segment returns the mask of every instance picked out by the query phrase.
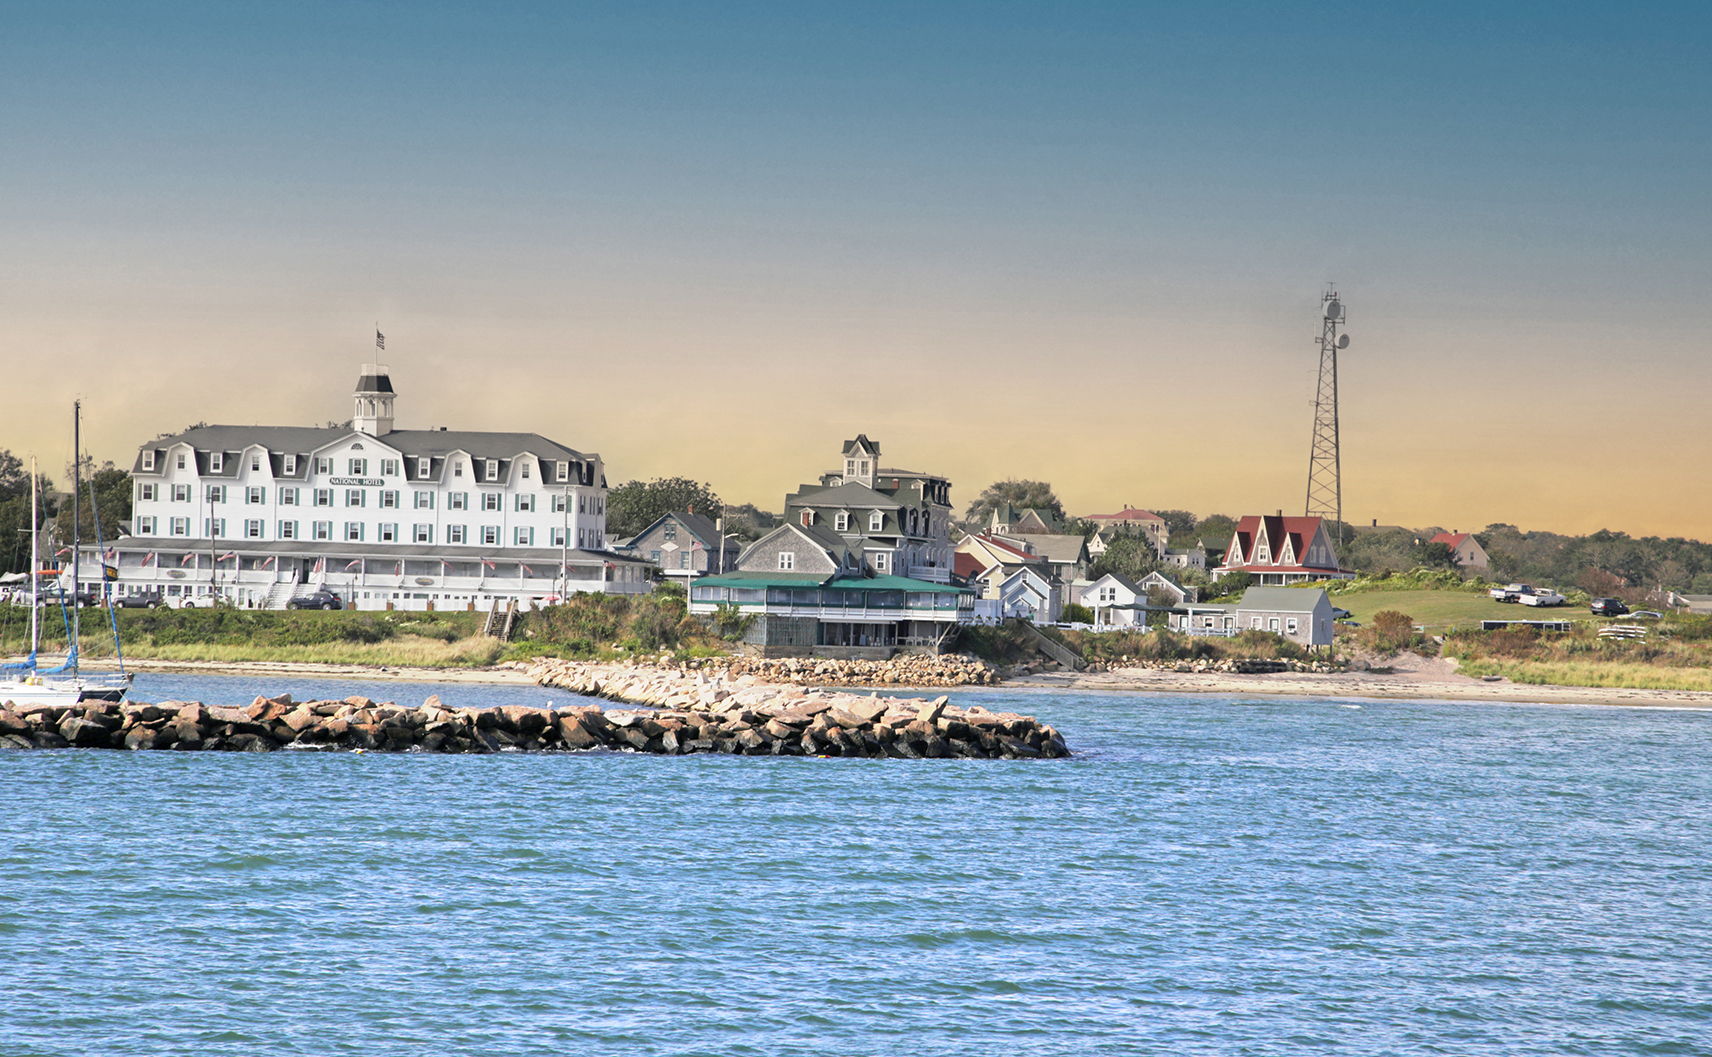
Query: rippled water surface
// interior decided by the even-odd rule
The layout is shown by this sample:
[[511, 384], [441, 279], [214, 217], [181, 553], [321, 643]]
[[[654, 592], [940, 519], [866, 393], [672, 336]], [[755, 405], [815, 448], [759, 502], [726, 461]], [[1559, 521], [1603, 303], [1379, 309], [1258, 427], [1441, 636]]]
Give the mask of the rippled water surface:
[[[1068, 762], [889, 761], [564, 754], [494, 756], [0, 752], [0, 1054], [1005, 1054], [1712, 1054], [1712, 713], [1406, 702], [1268, 701], [978, 691], [953, 697], [1038, 714], [1064, 731], [1077, 756]], [[302, 685], [298, 698], [364, 692], [411, 702], [436, 689], [450, 704], [541, 703], [555, 695], [534, 688]], [[260, 688], [248, 680], [152, 678], [142, 696], [242, 702]]]

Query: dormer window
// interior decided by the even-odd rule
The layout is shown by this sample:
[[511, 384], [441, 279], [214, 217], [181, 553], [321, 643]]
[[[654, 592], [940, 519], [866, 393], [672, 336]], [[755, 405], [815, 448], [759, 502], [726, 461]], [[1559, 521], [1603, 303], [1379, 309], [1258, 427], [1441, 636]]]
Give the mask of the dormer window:
[[252, 454], [251, 465], [251, 472], [259, 472], [261, 468], [261, 459], [259, 454]]
[[494, 459], [490, 459], [486, 461], [485, 478], [489, 483], [497, 479], [499, 475], [499, 461]]
[[868, 525], [869, 531], [880, 531], [884, 526], [884, 514], [877, 510], [870, 513]]
[[187, 456], [182, 452], [177, 455], [176, 463], [177, 469], [182, 470], [187, 469]]
[[223, 472], [223, 453], [219, 452], [211, 452], [209, 455], [209, 471], [212, 473], [218, 473]]
[[565, 483], [569, 481], [569, 463], [564, 461], [559, 461], [556, 465], [556, 480], [561, 483]]
[[418, 462], [417, 475], [419, 479], [423, 479], [428, 478], [431, 474], [431, 458], [419, 458]]
[[464, 468], [461, 461], [455, 461], [453, 467], [453, 477], [462, 477]]
[[529, 460], [524, 460], [520, 465], [520, 474], [521, 478], [526, 480], [531, 477]]
[[801, 515], [801, 522], [804, 527], [813, 527], [815, 520], [815, 512], [812, 510], [804, 510]]
[[849, 527], [850, 517], [849, 513], [840, 511], [835, 517], [835, 527], [837, 531], [842, 532], [847, 531]]
[[149, 450], [142, 453], [141, 464], [141, 469], [145, 471], [153, 471], [155, 468], [155, 451]]

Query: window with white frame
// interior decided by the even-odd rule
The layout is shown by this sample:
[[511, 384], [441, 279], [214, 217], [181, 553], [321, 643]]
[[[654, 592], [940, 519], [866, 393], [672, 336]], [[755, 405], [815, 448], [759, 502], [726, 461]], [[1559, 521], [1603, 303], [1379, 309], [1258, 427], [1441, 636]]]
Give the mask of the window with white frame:
[[482, 526], [482, 543], [489, 546], [498, 545], [500, 531], [499, 526]]
[[516, 510], [520, 512], [533, 512], [535, 509], [535, 497], [533, 493], [520, 493], [515, 496]]
[[487, 481], [491, 482], [497, 479], [499, 474], [499, 460], [490, 459], [486, 461], [485, 478]]
[[138, 534], [143, 535], [152, 535], [156, 534], [156, 518], [152, 516], [145, 516], [137, 519]]
[[364, 537], [364, 524], [361, 522], [347, 522], [345, 525], [345, 541], [361, 541]]
[[883, 512], [877, 510], [870, 513], [868, 524], [869, 531], [878, 531], [884, 528], [884, 516]]
[[187, 455], [181, 452], [177, 454], [176, 461], [177, 469], [183, 470], [187, 468]]
[[517, 526], [514, 531], [515, 546], [533, 546], [533, 527]]
[[499, 493], [491, 492], [482, 493], [482, 510], [487, 511], [498, 511], [502, 509], [502, 498]]
[[380, 542], [397, 542], [397, 523], [383, 523], [379, 525], [379, 534], [378, 538]]
[[552, 503], [551, 510], [555, 513], [562, 513], [567, 512], [568, 498], [565, 494], [561, 493], [552, 494]]
[[447, 508], [450, 510], [462, 510], [467, 509], [467, 493], [461, 492], [449, 492], [447, 495]]
[[190, 494], [190, 485], [186, 484], [174, 484], [172, 490], [172, 498], [174, 502], [189, 502], [191, 497]]
[[399, 462], [395, 459], [382, 459], [380, 462], [382, 476], [397, 476], [399, 473]]
[[367, 472], [367, 462], [366, 458], [350, 458], [348, 461], [348, 471], [351, 476], [365, 476]]
[[856, 460], [847, 458], [845, 474], [847, 476], [856, 476]]
[[313, 538], [316, 540], [331, 540], [332, 525], [332, 521], [315, 521], [313, 524]]
[[297, 538], [298, 523], [293, 520], [282, 520], [278, 522], [278, 538], [282, 540], [293, 540]]
[[297, 472], [297, 456], [294, 454], [287, 454], [282, 457], [282, 469], [285, 474], [294, 476]]
[[223, 485], [208, 485], [206, 492], [206, 500], [210, 503], [225, 503], [226, 487]]
[[332, 471], [332, 461], [331, 457], [317, 457], [315, 460], [315, 472], [318, 474], [330, 474]]
[[668, 542], [677, 540], [677, 525], [675, 521], [668, 520], [662, 527], [663, 539]]
[[257, 453], [252, 453], [251, 462], [251, 472], [259, 472], [261, 468], [261, 456]]
[[277, 488], [277, 498], [280, 505], [298, 505], [298, 497], [299, 491], [297, 487], [292, 486]]
[[1296, 634], [1298, 630], [1298, 618], [1286, 618], [1286, 631], [1290, 634]]
[[578, 495], [578, 513], [587, 513], [586, 504], [586, 496]]
[[262, 519], [247, 519], [245, 522], [245, 538], [252, 539], [259, 539], [263, 537], [263, 527], [264, 523]]
[[519, 466], [521, 479], [530, 479], [531, 473], [530, 464], [530, 460], [525, 459], [520, 461]]
[[460, 524], [446, 526], [446, 542], [452, 544], [463, 544], [466, 540], [466, 526]]
[[569, 464], [565, 461], [558, 461], [556, 464], [556, 472], [555, 477], [557, 482], [566, 484], [569, 480]]
[[1268, 619], [1268, 630], [1276, 633], [1279, 629], [1279, 618], [1274, 617]]
[[265, 503], [265, 489], [261, 487], [248, 487], [246, 490], [246, 503], [250, 505], [260, 505]]
[[156, 498], [157, 490], [157, 485], [154, 483], [140, 483], [138, 487], [138, 499], [141, 501], [152, 501]]
[[156, 452], [152, 450], [148, 450], [141, 453], [141, 469], [144, 471], [153, 471], [155, 467]]
[[433, 543], [433, 526], [430, 524], [418, 523], [414, 525], [413, 536], [414, 542], [419, 543]]
[[205, 519], [205, 534], [212, 538], [220, 538], [225, 536], [225, 519], [221, 518]]
[[835, 529], [840, 532], [847, 531], [849, 527], [850, 517], [849, 513], [845, 511], [840, 511], [835, 516]]
[[801, 524], [805, 527], [812, 527], [815, 522], [815, 511], [808, 509], [804, 509], [801, 514]]
[[208, 458], [209, 471], [213, 473], [218, 473], [223, 472], [223, 467], [224, 461], [222, 452], [210, 452]]
[[780, 551], [778, 557], [778, 569], [781, 571], [788, 571], [794, 569], [794, 552], [788, 551]]
[[551, 530], [551, 546], [562, 547], [567, 545], [567, 537], [566, 530], [562, 527], [553, 527]]
[[189, 518], [183, 517], [176, 517], [171, 519], [171, 534], [175, 536], [187, 536], [189, 531]]
[[432, 509], [434, 493], [431, 491], [423, 491], [419, 490], [414, 492], [414, 505], [416, 509]]
[[348, 507], [362, 507], [366, 506], [366, 492], [361, 489], [346, 489], [345, 505]]
[[333, 493], [331, 489], [321, 488], [314, 491], [314, 505], [320, 507], [328, 507], [332, 506], [332, 497]]
[[875, 569], [879, 572], [884, 572], [888, 570], [890, 566], [890, 555], [885, 552], [876, 552], [873, 556], [873, 561]]
[[398, 508], [399, 493], [394, 490], [383, 490], [380, 494], [380, 504], [382, 508]]
[[464, 468], [461, 460], [455, 460], [453, 466], [453, 477], [462, 477]]

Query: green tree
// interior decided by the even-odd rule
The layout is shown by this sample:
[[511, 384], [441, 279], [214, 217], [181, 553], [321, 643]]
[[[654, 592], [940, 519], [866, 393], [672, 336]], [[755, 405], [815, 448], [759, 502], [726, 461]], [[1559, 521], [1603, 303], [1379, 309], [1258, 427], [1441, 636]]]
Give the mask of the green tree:
[[632, 480], [610, 490], [607, 501], [607, 531], [610, 536], [619, 538], [632, 536], [646, 528], [661, 516], [673, 512], [692, 512], [711, 517], [718, 517], [721, 501], [708, 484], [681, 477], [674, 477], [644, 482]]
[[[87, 543], [108, 544], [119, 536], [119, 523], [131, 519], [133, 490], [131, 475], [108, 462], [89, 474], [87, 463], [77, 506], [77, 516], [82, 539]], [[73, 537], [73, 510], [71, 502], [60, 502], [54, 522], [54, 538], [60, 546], [68, 545]], [[95, 516], [98, 506], [101, 534], [97, 539]], [[94, 506], [90, 499], [94, 491]]]
[[1050, 510], [1058, 519], [1064, 516], [1062, 504], [1048, 482], [1014, 479], [1008, 479], [988, 485], [969, 507], [964, 519], [966, 524], [985, 524], [1000, 503], [1009, 503], [1013, 508]]
[[[1214, 514], [1200, 520], [1195, 527], [1194, 534], [1195, 539], [1205, 541], [1209, 547], [1222, 552], [1229, 544], [1236, 530], [1237, 519], [1224, 514]], [[1183, 546], [1179, 543], [1175, 546]]]
[[[1186, 540], [1193, 535], [1199, 522], [1195, 515], [1190, 511], [1173, 509], [1161, 509], [1152, 511], [1167, 523], [1169, 537], [1173, 540]], [[1183, 546], [1179, 542], [1176, 546]]]
[[1106, 549], [1092, 564], [1088, 573], [1088, 579], [1095, 580], [1109, 573], [1115, 573], [1135, 581], [1162, 567], [1150, 537], [1137, 534], [1120, 534], [1111, 539]]
[[725, 505], [722, 515], [725, 521], [725, 531], [735, 538], [752, 541], [774, 528], [778, 522], [778, 516], [760, 509], [753, 504]]

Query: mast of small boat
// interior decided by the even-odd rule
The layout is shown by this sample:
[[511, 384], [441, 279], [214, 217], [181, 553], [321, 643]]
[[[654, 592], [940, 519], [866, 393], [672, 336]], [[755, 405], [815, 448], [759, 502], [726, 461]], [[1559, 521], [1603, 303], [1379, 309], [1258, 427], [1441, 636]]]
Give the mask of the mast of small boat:
[[73, 527], [72, 638], [68, 660], [71, 669], [76, 672], [78, 648], [80, 640], [80, 606], [78, 596], [80, 581], [80, 528], [79, 511], [81, 490], [80, 465], [80, 401], [74, 401], [73, 500]]
[[39, 644], [39, 592], [40, 570], [38, 539], [38, 530], [40, 517], [39, 484], [36, 459], [31, 456], [31, 467], [32, 502], [31, 509], [31, 554], [30, 559], [31, 601], [32, 605], [30, 621], [31, 663], [34, 664]]

